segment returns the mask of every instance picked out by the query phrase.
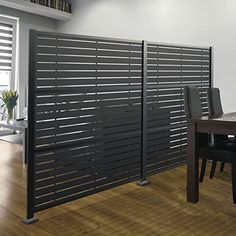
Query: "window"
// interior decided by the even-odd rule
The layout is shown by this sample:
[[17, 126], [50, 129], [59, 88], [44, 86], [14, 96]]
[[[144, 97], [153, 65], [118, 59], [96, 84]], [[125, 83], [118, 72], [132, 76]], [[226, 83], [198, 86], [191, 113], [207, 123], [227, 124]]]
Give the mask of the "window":
[[[17, 19], [5, 16], [0, 15], [0, 94], [3, 90], [10, 89], [14, 89], [16, 80], [15, 81], [16, 61], [16, 44], [17, 36], [16, 32], [17, 23]], [[4, 119], [4, 109], [0, 109], [0, 120]], [[0, 106], [2, 105], [2, 101], [0, 99]], [[1, 129], [0, 132], [1, 134]]]
[[13, 31], [12, 33], [13, 27], [14, 26], [0, 22], [0, 91], [2, 91], [10, 87], [11, 76], [12, 56], [12, 39]]
[[0, 22], [0, 91], [2, 91], [10, 87], [11, 76], [12, 58], [12, 42], [13, 30], [13, 26], [2, 22]]
[[15, 27], [14, 20], [3, 17], [0, 16], [0, 91], [14, 87], [15, 75], [15, 42], [16, 44], [15, 35]]

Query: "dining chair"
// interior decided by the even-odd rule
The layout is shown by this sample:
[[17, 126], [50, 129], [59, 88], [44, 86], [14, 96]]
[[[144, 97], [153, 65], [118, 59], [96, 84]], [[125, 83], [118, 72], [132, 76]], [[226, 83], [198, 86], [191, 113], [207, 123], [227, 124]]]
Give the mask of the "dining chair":
[[[208, 103], [209, 115], [212, 116], [218, 116], [223, 114], [223, 111], [221, 103], [219, 89], [215, 88], [210, 88], [207, 93]], [[202, 117], [201, 103], [198, 102], [199, 98], [200, 99], [198, 91], [196, 88], [191, 88], [190, 86], [189, 91], [194, 94], [190, 95], [194, 101], [195, 99], [195, 104], [190, 104], [192, 107], [192, 113], [191, 113], [196, 119], [196, 110]], [[204, 179], [207, 162], [207, 158], [202, 157], [202, 163], [199, 181], [203, 182]], [[223, 135], [215, 134], [213, 136], [213, 141], [216, 143], [229, 141], [227, 135]], [[212, 160], [210, 175], [211, 180], [214, 176], [217, 164], [217, 160]], [[221, 168], [220, 169], [222, 173], [225, 164], [224, 160], [221, 164]], [[208, 135], [208, 141], [210, 141], [210, 135]], [[202, 135], [201, 138], [202, 140]]]
[[[223, 114], [223, 110], [221, 100], [220, 92], [219, 88], [209, 88], [207, 94], [208, 107], [209, 111], [209, 116], [220, 116]], [[223, 135], [215, 134], [214, 137], [214, 141], [217, 142], [225, 141], [230, 142], [235, 142], [236, 140], [234, 139], [229, 139], [227, 135]], [[217, 162], [215, 161], [213, 161], [212, 166], [210, 177], [211, 178], [213, 178], [215, 173], [216, 165], [217, 167]], [[220, 168], [220, 172], [223, 172], [224, 170], [225, 162], [223, 161], [222, 160]]]
[[[209, 141], [209, 134], [202, 134], [200, 133], [198, 138], [199, 142], [199, 149], [198, 153], [200, 158], [202, 158], [202, 167], [200, 175], [200, 182], [203, 178], [205, 173], [205, 168], [207, 160], [218, 161], [223, 161], [231, 164], [232, 172], [232, 183], [233, 201], [236, 205], [236, 143], [232, 142], [224, 142], [226, 141], [218, 142], [213, 142], [213, 143]], [[201, 107], [201, 101], [199, 93], [199, 89], [196, 87], [191, 87], [187, 86], [189, 87], [184, 87], [184, 96], [185, 112], [188, 123], [192, 121], [190, 120], [196, 118], [201, 118], [203, 114]]]
[[207, 94], [208, 106], [209, 115], [212, 116], [219, 116], [223, 114], [223, 112], [221, 100], [220, 92], [219, 88], [208, 88]]

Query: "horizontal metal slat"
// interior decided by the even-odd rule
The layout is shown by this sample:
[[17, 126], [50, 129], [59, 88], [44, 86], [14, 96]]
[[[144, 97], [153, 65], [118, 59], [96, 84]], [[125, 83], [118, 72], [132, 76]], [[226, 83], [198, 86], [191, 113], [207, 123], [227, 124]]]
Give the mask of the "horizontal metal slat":
[[114, 99], [131, 98], [129, 99], [136, 98], [140, 98], [141, 96], [141, 90], [139, 91], [134, 91], [130, 90], [130, 91], [119, 92], [113, 93], [109, 91], [106, 93], [92, 93], [86, 94], [82, 93], [74, 94], [70, 94], [62, 93], [58, 96], [57, 94], [47, 94], [40, 96], [41, 95], [36, 96], [36, 104], [38, 105], [51, 104], [55, 105], [55, 103], [60, 104], [67, 102], [72, 102], [85, 101], [85, 102], [93, 100], [105, 100]]
[[203, 66], [205, 65], [199, 66], [190, 66], [174, 65], [173, 66], [167, 65], [160, 65], [156, 64], [158, 65], [148, 65], [147, 68], [148, 71], [153, 71], [151, 70], [158, 71], [174, 71], [178, 70], [183, 71], [198, 71], [209, 70], [209, 66], [207, 65]]
[[37, 70], [61, 70], [59, 71], [68, 70], [129, 70], [127, 71], [136, 70], [140, 70], [142, 69], [141, 65], [131, 64], [117, 64], [113, 63], [109, 64], [102, 63], [98, 64], [99, 63], [88, 64], [82, 63], [84, 64], [78, 64], [58, 63], [38, 63], [37, 66]]
[[91, 41], [73, 40], [58, 39], [57, 42], [54, 40], [48, 41], [44, 39], [38, 39], [39, 41], [37, 42], [41, 45], [47, 45], [51, 46], [56, 45], [59, 47], [66, 47], [85, 48], [92, 48], [111, 49], [115, 50], [140, 51], [141, 49], [141, 44], [139, 45], [137, 44], [135, 45], [131, 43], [124, 44], [112, 43], [100, 42], [96, 40]]
[[[140, 111], [132, 110], [134, 111], [126, 112], [128, 113], [123, 112], [119, 113], [120, 112], [114, 112], [109, 114], [109, 117], [107, 117], [107, 115], [102, 112], [93, 116], [77, 117], [69, 118], [71, 119], [59, 120], [57, 122], [57, 126], [61, 126], [76, 125], [79, 123], [86, 123], [84, 124], [91, 122], [97, 122], [109, 119], [117, 119], [119, 116], [119, 119], [128, 119], [136, 117], [138, 117], [140, 113]], [[36, 122], [35, 127], [36, 130], [40, 129], [44, 129], [51, 128], [55, 127], [55, 120], [43, 120], [39, 122], [39, 121]]]
[[193, 49], [187, 49], [183, 47], [176, 48], [172, 47], [165, 47], [159, 46], [157, 47], [148, 47], [148, 52], [161, 53], [178, 54], [185, 54], [198, 55], [209, 56], [209, 50]]
[[37, 51], [38, 54], [49, 54], [70, 55], [85, 55], [102, 57], [106, 56], [117, 57], [141, 57], [141, 50], [140, 52], [134, 51], [128, 51], [108, 50], [104, 50], [97, 48], [97, 50], [95, 49], [90, 49], [88, 48], [84, 49], [80, 48], [56, 47], [48, 47], [38, 46], [36, 51]]
[[61, 112], [39, 113], [35, 115], [35, 116], [37, 120], [38, 121], [42, 120], [57, 119], [57, 121], [64, 123], [63, 122], [62, 118], [70, 118], [82, 116], [86, 116], [93, 115], [91, 116], [97, 115], [100, 113], [109, 112], [110, 114], [115, 113], [118, 115], [121, 113], [126, 112], [126, 113], [134, 111], [139, 111], [142, 109], [141, 108], [140, 104], [129, 106], [129, 104], [125, 104], [125, 105], [117, 107], [113, 106], [114, 107], [92, 107], [89, 109], [71, 110], [66, 110]]
[[159, 65], [160, 66], [165, 65], [186, 66], [207, 66], [211, 63], [208, 61], [191, 60], [186, 60], [182, 58], [170, 59], [172, 58], [162, 58], [164, 59], [156, 58], [149, 58], [147, 59], [147, 63], [150, 67], [150, 65], [155, 66]]
[[209, 76], [209, 71], [201, 71], [197, 72], [191, 71], [192, 72], [184, 71], [177, 71], [175, 72], [171, 71], [167, 71], [163, 72], [157, 71], [156, 72], [148, 71], [147, 74], [147, 76], [165, 76], [169, 77], [170, 76]]
[[128, 58], [114, 57], [98, 57], [100, 58], [93, 56], [95, 57], [87, 56], [88, 57], [77, 55], [79, 56], [61, 55], [37, 55], [36, 58], [38, 62], [43, 63], [41, 62], [47, 63], [45, 62], [52, 63], [56, 63], [54, 62], [63, 63], [88, 63], [111, 63], [116, 64], [114, 63], [125, 64], [141, 64], [142, 61], [141, 58]]
[[132, 71], [131, 72], [127, 71], [128, 72], [122, 71], [113, 72], [107, 71], [102, 71], [104, 72], [98, 71], [76, 71], [78, 72], [70, 71], [59, 71], [55, 72], [51, 71], [38, 71], [36, 74], [37, 78], [64, 78], [83, 77], [104, 77], [102, 78], [109, 77], [128, 77], [137, 76], [141, 77], [141, 70], [140, 72]]
[[110, 43], [130, 44], [136, 45], [140, 45], [142, 41], [138, 40], [122, 39], [115, 38], [101, 37], [91, 36], [79, 35], [67, 34], [42, 32], [36, 31], [36, 38], [55, 38], [59, 40], [72, 40], [91, 41], [96, 41]]
[[99, 79], [93, 78], [95, 79], [90, 78], [86, 79], [77, 78], [73, 79], [65, 78], [67, 79], [41, 79], [37, 80], [37, 86], [70, 86], [68, 85], [80, 86], [85, 85], [83, 86], [90, 85], [99, 85], [97, 86], [105, 85], [103, 86], [110, 85], [117, 85], [126, 84], [132, 86], [131, 82], [136, 84], [141, 82], [140, 79], [134, 78], [127, 78], [105, 79]]
[[72, 110], [77, 111], [83, 108], [92, 108], [97, 107], [95, 108], [102, 107], [110, 107], [120, 105], [124, 105], [139, 104], [141, 105], [141, 99], [139, 98], [127, 98], [125, 99], [119, 99], [103, 100], [99, 100], [84, 102], [81, 101], [77, 102], [78, 101], [67, 103], [61, 103], [47, 104], [41, 105], [36, 107], [36, 113], [43, 112], [53, 112], [57, 111], [58, 112], [68, 110]]
[[164, 54], [157, 53], [159, 54], [153, 53], [147, 53], [147, 58], [150, 59], [159, 57], [157, 58], [162, 59], [173, 59], [186, 60], [207, 61], [209, 60], [209, 57], [208, 56], [192, 55], [170, 54], [166, 54], [162, 53]]
[[130, 85], [126, 84], [128, 85], [122, 85], [116, 86], [112, 85], [106, 86], [79, 86], [81, 87], [74, 86], [68, 87], [68, 86], [53, 88], [36, 88], [36, 91], [35, 91], [37, 95], [44, 95], [49, 94], [53, 95], [61, 93], [62, 94], [72, 94], [85, 93], [83, 94], [92, 93], [102, 93], [123, 92], [127, 92], [131, 91], [132, 93], [135, 92], [141, 91], [141, 85]]

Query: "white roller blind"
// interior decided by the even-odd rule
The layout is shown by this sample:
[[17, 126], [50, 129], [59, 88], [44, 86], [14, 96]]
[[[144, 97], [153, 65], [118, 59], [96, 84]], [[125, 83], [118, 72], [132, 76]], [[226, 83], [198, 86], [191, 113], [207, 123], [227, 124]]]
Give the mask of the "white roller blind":
[[13, 25], [8, 24], [0, 21], [0, 71], [11, 72], [12, 68], [12, 53], [13, 35]]
[[14, 74], [14, 54], [13, 52], [14, 48], [13, 46], [15, 41], [14, 40], [14, 27], [13, 23], [8, 22], [11, 20], [7, 19], [6, 18], [6, 22], [1, 16], [0, 21], [0, 92], [6, 89], [10, 89], [13, 82]]
[[[16, 34], [17, 20], [7, 16], [0, 15], [0, 95], [3, 90], [10, 89], [14, 89], [15, 77], [16, 54]], [[4, 113], [4, 108], [0, 109], [0, 120], [7, 117]], [[5, 134], [6, 130], [4, 129], [0, 129], [0, 135]], [[4, 103], [0, 100], [0, 106]], [[7, 131], [8, 134], [10, 132], [8, 131]]]

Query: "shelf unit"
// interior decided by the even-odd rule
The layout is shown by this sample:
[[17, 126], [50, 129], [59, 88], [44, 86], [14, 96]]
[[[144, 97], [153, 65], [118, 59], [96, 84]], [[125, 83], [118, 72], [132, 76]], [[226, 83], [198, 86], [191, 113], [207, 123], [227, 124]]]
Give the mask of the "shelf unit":
[[58, 20], [68, 20], [72, 18], [72, 14], [48, 7], [27, 1], [23, 0], [0, 0], [0, 5], [3, 6], [19, 10], [35, 14], [47, 17]]

